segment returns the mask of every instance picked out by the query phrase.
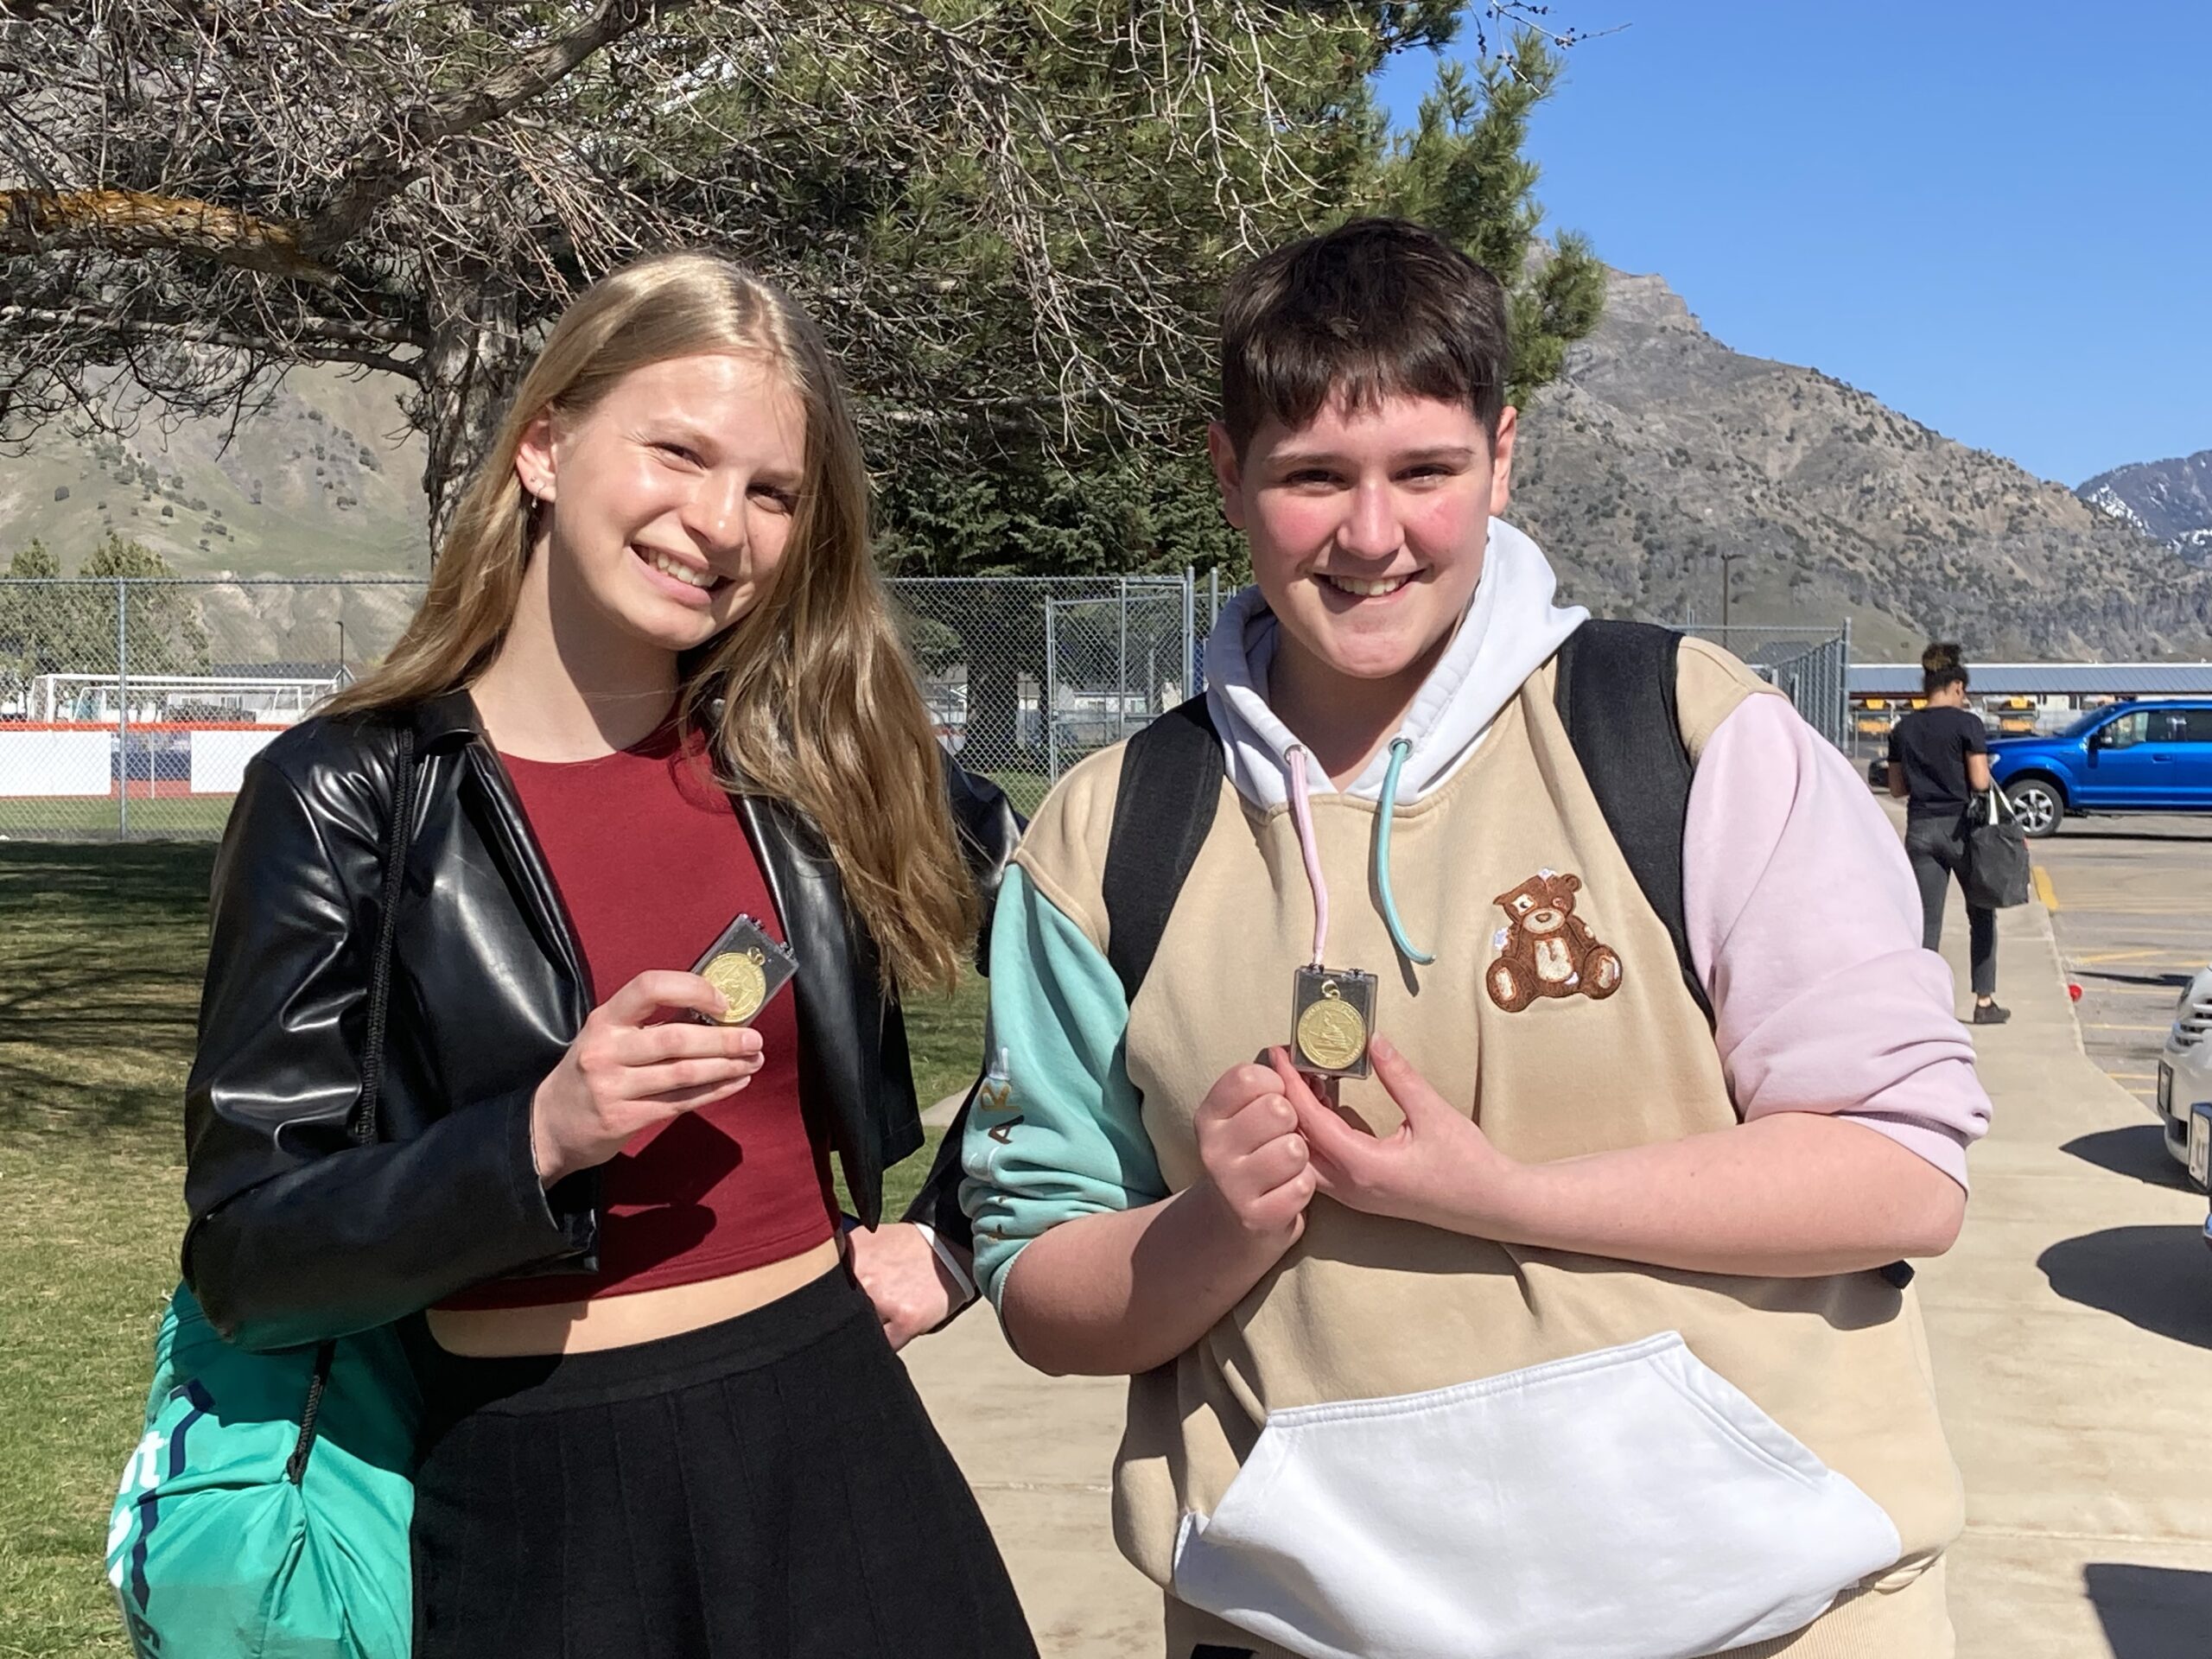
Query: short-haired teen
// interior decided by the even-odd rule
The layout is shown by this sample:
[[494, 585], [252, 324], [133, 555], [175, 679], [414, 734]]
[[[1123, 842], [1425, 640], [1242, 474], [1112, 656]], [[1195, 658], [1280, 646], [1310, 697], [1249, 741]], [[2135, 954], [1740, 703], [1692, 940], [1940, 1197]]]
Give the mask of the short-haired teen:
[[[1224, 302], [1222, 417], [1211, 443], [1226, 512], [1249, 538], [1256, 583], [1224, 612], [1208, 645], [1209, 712], [1224, 743], [1218, 807], [1131, 1007], [1110, 963], [1101, 869], [1122, 782], [1118, 753], [1085, 760], [1043, 804], [1007, 876], [992, 936], [992, 1042], [1002, 1062], [964, 1142], [979, 1271], [1015, 1349], [1045, 1370], [1132, 1376], [1114, 1509], [1121, 1547], [1166, 1592], [1169, 1655], [1666, 1659], [1709, 1653], [1932, 1659], [1952, 1651], [1941, 1562], [1963, 1518], [1914, 1298], [1892, 1264], [1947, 1249], [1964, 1212], [1965, 1149], [1988, 1111], [1942, 964], [1919, 949], [1918, 905], [1894, 834], [1842, 757], [1725, 652], [1684, 641], [1675, 687], [1681, 739], [1697, 762], [1682, 841], [1688, 944], [1711, 1023], [1595, 801], [1554, 703], [1554, 656], [1586, 614], [1558, 605], [1542, 554], [1504, 523], [1516, 416], [1503, 404], [1505, 302], [1490, 275], [1419, 226], [1367, 220], [1274, 251], [1232, 281]], [[1371, 1080], [1344, 1080], [1334, 1110], [1286, 1058], [1295, 979], [1311, 964], [1376, 976]]]
[[[427, 1410], [414, 1516], [415, 1659], [743, 1656], [743, 1659], [1033, 1659], [1034, 1650], [989, 1531], [887, 1343], [944, 1316], [934, 1249], [912, 1226], [861, 1231], [841, 1263], [829, 1162], [834, 1152], [869, 1229], [880, 1219], [882, 1170], [921, 1141], [896, 993], [951, 978], [976, 912], [975, 873], [1012, 838], [1003, 799], [955, 773], [963, 830], [947, 810], [947, 772], [873, 574], [864, 475], [849, 412], [817, 333], [788, 298], [721, 258], [677, 254], [631, 264], [580, 296], [552, 331], [464, 496], [420, 611], [386, 663], [252, 763], [218, 860], [200, 1044], [188, 1088], [186, 1274], [216, 1327], [246, 1346], [276, 1348], [401, 1321], [416, 1352]], [[351, 1146], [387, 823], [416, 801], [394, 952], [378, 1141]], [[693, 1021], [729, 1004], [692, 966], [741, 912], [797, 955], [798, 978], [747, 1027]]]

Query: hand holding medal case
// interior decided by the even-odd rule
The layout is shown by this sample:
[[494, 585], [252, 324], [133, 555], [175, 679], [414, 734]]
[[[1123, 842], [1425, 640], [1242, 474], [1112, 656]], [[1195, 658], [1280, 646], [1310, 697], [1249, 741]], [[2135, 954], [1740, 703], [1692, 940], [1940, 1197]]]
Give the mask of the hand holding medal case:
[[729, 1006], [719, 1018], [697, 1015], [702, 1023], [747, 1025], [796, 974], [796, 958], [788, 948], [776, 940], [751, 917], [741, 913], [701, 957], [691, 970], [705, 978], [727, 998]]

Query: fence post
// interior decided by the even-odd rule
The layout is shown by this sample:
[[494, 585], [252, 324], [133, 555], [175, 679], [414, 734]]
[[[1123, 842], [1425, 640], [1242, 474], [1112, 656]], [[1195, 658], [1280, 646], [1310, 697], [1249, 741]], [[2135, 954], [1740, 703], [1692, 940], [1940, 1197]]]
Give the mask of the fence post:
[[1852, 658], [1851, 644], [1851, 619], [1847, 611], [1842, 620], [1841, 654], [1838, 676], [1838, 729], [1840, 747], [1852, 731], [1848, 678]]
[[1116, 738], [1127, 736], [1127, 701], [1128, 662], [1128, 584], [1127, 576], [1119, 579], [1119, 632]]
[[1196, 652], [1195, 609], [1195, 568], [1187, 564], [1183, 575], [1184, 626], [1183, 674], [1180, 690], [1185, 699], [1195, 695], [1198, 672]]
[[118, 608], [118, 667], [117, 718], [119, 781], [118, 801], [118, 839], [126, 839], [128, 835], [129, 729], [127, 661], [127, 581], [119, 575], [115, 582]]
[[1056, 703], [1057, 681], [1057, 601], [1048, 596], [1045, 601], [1046, 645], [1045, 682], [1040, 700], [1046, 735], [1048, 783], [1056, 784], [1059, 777]]

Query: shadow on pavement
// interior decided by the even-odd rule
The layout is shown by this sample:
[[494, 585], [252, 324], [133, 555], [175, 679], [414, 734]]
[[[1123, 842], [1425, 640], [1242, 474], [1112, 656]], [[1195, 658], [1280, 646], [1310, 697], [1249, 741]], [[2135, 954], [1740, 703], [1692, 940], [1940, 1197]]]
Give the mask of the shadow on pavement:
[[2077, 1137], [2063, 1147], [2063, 1151], [2094, 1166], [2155, 1185], [2185, 1191], [2194, 1189], [2184, 1170], [2166, 1148], [2163, 1129], [2153, 1123], [2103, 1130]]
[[2100, 1561], [2083, 1568], [2086, 1590], [2101, 1622], [2113, 1659], [2181, 1659], [2212, 1649], [2212, 1573]]
[[2070, 841], [2093, 840], [2123, 842], [2194, 843], [2212, 841], [2212, 827], [2202, 832], [2109, 829], [2083, 825], [2079, 819], [2069, 818], [2057, 833], [2057, 838]]
[[2062, 1242], [2044, 1251], [2037, 1262], [2054, 1292], [2067, 1300], [2113, 1313], [2150, 1332], [2200, 1347], [2212, 1348], [2212, 1253], [2205, 1246], [2201, 1225], [2141, 1225], [2110, 1229]]
[[2101, 969], [2078, 971], [2074, 976], [2086, 986], [2093, 983], [2171, 988], [2177, 994], [2190, 982], [2191, 975], [2181, 973], [2130, 974]]

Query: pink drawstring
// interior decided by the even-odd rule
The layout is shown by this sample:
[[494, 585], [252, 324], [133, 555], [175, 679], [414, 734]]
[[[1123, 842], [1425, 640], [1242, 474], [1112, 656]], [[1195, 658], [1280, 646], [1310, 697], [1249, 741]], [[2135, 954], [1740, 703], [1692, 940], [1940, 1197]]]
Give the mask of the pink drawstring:
[[1327, 890], [1319, 860], [1317, 840], [1311, 818], [1306, 753], [1301, 746], [1292, 747], [1287, 753], [1291, 777], [1291, 808], [1316, 912], [1312, 965], [1319, 969], [1324, 963], [1329, 918]]

